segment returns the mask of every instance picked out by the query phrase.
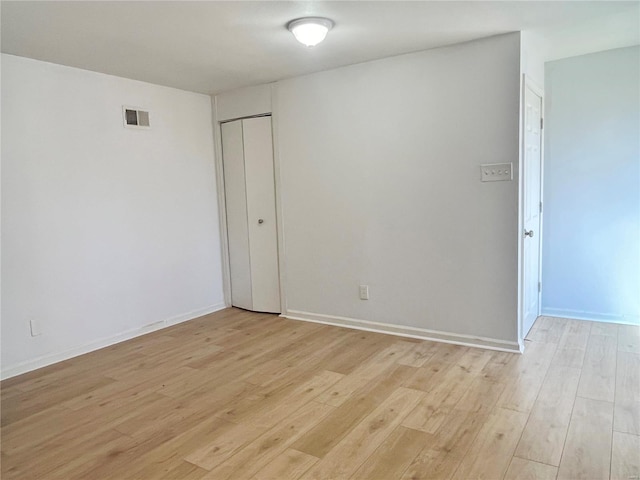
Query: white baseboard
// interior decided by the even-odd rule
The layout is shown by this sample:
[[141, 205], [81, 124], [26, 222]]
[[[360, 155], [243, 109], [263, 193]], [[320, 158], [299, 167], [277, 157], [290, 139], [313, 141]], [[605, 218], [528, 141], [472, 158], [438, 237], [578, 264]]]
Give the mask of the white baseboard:
[[393, 335], [459, 345], [516, 353], [522, 353], [520, 343], [480, 337], [425, 329], [414, 327], [375, 322], [344, 317], [319, 314], [293, 310], [289, 310], [280, 317], [291, 319], [324, 324]]
[[558, 317], [563, 318], [582, 320], [596, 321], [612, 323], [616, 323], [630, 325], [640, 325], [640, 315], [609, 314], [605, 313], [567, 309], [553, 308], [543, 308], [541, 312], [542, 316]]
[[223, 302], [200, 309], [189, 312], [143, 326], [125, 331], [115, 335], [101, 339], [60, 352], [53, 353], [45, 355], [13, 365], [7, 366], [3, 366], [0, 376], [3, 380], [9, 378], [90, 352], [118, 343], [149, 333], [181, 323], [227, 308]]

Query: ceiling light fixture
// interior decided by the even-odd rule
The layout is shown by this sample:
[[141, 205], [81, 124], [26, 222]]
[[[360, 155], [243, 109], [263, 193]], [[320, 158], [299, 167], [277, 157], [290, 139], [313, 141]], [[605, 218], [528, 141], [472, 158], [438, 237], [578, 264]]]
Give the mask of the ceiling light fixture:
[[287, 24], [288, 31], [291, 31], [297, 40], [308, 47], [312, 47], [318, 44], [324, 40], [329, 30], [334, 26], [334, 22], [328, 18], [318, 17], [306, 17], [293, 20]]

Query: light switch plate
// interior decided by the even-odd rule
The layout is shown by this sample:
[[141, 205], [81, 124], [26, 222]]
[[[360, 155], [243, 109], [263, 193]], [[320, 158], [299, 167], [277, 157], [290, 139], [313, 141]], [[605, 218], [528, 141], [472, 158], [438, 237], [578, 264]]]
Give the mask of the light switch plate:
[[507, 181], [511, 181], [513, 178], [513, 163], [498, 163], [494, 164], [481, 164], [481, 182]]

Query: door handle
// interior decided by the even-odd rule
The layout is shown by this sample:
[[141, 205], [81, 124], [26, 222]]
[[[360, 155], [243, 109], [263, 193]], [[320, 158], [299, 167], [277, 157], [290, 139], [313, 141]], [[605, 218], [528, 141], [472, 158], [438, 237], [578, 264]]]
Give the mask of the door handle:
[[532, 230], [527, 231], [526, 228], [524, 232], [525, 238], [526, 236], [533, 237], [534, 235], [534, 231]]
[[258, 219], [258, 224], [262, 224], [264, 223], [264, 219]]

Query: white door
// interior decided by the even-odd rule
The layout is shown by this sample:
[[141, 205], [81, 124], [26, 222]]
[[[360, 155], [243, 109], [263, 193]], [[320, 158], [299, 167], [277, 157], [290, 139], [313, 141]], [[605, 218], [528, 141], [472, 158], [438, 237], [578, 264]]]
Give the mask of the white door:
[[249, 248], [251, 263], [251, 278], [253, 302], [253, 310], [265, 312], [280, 312], [280, 299], [275, 197], [273, 151], [271, 121], [271, 117], [259, 117], [243, 120], [246, 186], [247, 196], [247, 210], [249, 234]]
[[232, 305], [251, 310], [253, 305], [251, 282], [251, 272], [249, 248], [249, 236], [247, 210], [243, 134], [241, 121], [223, 123], [221, 127], [222, 135], [223, 163], [227, 225], [227, 231], [229, 250], [229, 262], [231, 282], [231, 293]]
[[221, 126], [226, 206], [232, 305], [254, 311], [280, 313], [280, 297], [276, 219], [272, 134], [270, 116], [227, 122]]
[[524, 141], [523, 170], [524, 174], [523, 189], [523, 228], [523, 315], [522, 338], [526, 336], [539, 314], [540, 296], [540, 255], [541, 185], [542, 137], [541, 133], [542, 105], [542, 97], [526, 85], [525, 89], [524, 130]]

